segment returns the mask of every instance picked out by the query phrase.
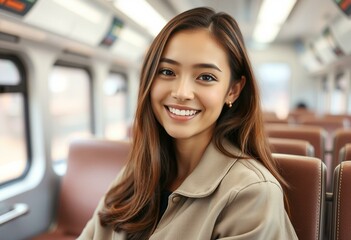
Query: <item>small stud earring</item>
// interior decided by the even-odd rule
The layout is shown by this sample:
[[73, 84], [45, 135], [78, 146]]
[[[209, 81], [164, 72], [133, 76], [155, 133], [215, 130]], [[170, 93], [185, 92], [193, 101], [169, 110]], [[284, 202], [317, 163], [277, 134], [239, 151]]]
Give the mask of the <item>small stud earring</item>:
[[232, 102], [231, 101], [227, 101], [229, 102], [227, 103], [229, 108], [233, 107], [232, 106]]

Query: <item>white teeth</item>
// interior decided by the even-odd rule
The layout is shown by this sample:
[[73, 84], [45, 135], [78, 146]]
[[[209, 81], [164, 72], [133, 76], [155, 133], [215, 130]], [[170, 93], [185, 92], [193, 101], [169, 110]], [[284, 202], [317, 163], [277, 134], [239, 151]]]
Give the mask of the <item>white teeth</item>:
[[196, 114], [198, 112], [195, 110], [180, 110], [175, 108], [169, 107], [168, 106], [169, 111], [174, 114], [180, 116], [192, 116]]

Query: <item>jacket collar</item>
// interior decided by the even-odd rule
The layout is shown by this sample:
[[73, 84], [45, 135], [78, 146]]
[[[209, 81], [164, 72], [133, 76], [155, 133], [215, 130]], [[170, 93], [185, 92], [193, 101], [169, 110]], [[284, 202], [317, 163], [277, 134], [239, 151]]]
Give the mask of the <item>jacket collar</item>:
[[[201, 160], [193, 171], [184, 181], [174, 193], [176, 193], [188, 197], [198, 198], [205, 197], [211, 194], [218, 186], [227, 173], [237, 160], [237, 158], [231, 158], [225, 155], [218, 150], [213, 142], [211, 142], [206, 149], [203, 155]], [[240, 156], [241, 152], [231, 144], [225, 141], [223, 144], [225, 149], [236, 156]]]

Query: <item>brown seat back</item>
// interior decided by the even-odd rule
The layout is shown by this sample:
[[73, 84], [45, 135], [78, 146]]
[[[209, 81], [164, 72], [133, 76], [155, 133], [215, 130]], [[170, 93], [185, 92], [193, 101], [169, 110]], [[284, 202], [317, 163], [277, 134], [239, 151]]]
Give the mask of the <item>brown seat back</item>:
[[59, 202], [58, 223], [58, 227], [59, 231], [70, 235], [77, 236], [80, 234], [87, 222], [91, 217], [100, 199], [104, 194], [110, 184], [125, 164], [129, 154], [130, 148], [130, 144], [126, 142], [101, 140], [82, 140], [71, 143], [69, 150], [69, 154], [67, 162], [67, 171], [62, 180]]
[[307, 109], [295, 109], [291, 111], [288, 113], [288, 117], [292, 123], [293, 121], [294, 123], [299, 122], [299, 118], [307, 116], [315, 116], [316, 114], [315, 112]]
[[332, 217], [331, 240], [349, 240], [351, 236], [350, 226], [351, 226], [351, 179], [351, 161], [344, 161], [339, 164], [336, 168], [334, 172], [333, 185], [333, 194], [332, 213]]
[[326, 136], [326, 132], [321, 127], [309, 126], [292, 125], [286, 124], [266, 124], [265, 127], [268, 137], [273, 138], [279, 138], [298, 139], [307, 141], [314, 147], [315, 155], [318, 158], [323, 159], [324, 149], [324, 144]]
[[277, 138], [269, 138], [269, 143], [271, 147], [272, 152], [275, 153], [291, 154], [296, 155], [309, 156], [313, 157], [314, 155], [314, 149], [313, 147], [308, 141], [304, 140], [293, 139]]
[[333, 118], [321, 116], [306, 116], [299, 118], [299, 123], [302, 124], [318, 126], [320, 126], [325, 129], [329, 132], [333, 132], [334, 131], [338, 128], [346, 128], [350, 126], [350, 123], [348, 119], [344, 118]]
[[[338, 129], [334, 132], [333, 141], [333, 155], [332, 160], [333, 164], [332, 165], [332, 169], [335, 169], [336, 167], [340, 162], [339, 160], [340, 160], [339, 154], [342, 147], [344, 147], [347, 143], [351, 143], [351, 129], [340, 129], [342, 128]], [[346, 160], [351, 160], [351, 158], [349, 159], [343, 159]]]
[[340, 149], [339, 154], [339, 163], [341, 163], [343, 161], [351, 160], [351, 143], [346, 143], [348, 144], [344, 144], [346, 145]]
[[289, 209], [287, 209], [291, 216], [291, 221], [300, 240], [312, 240], [322, 239], [324, 230], [324, 217], [326, 182], [326, 168], [323, 162], [318, 158], [302, 156], [279, 154], [273, 154], [273, 156], [277, 161], [281, 174], [288, 183], [290, 187], [285, 191], [289, 202]]
[[333, 147], [333, 135], [336, 130], [340, 128], [347, 128], [351, 125], [350, 124], [349, 120], [345, 118], [336, 118], [316, 117], [318, 116], [311, 117], [307, 116], [299, 120], [299, 124], [318, 126], [323, 128], [327, 133], [327, 135], [325, 143], [325, 148], [327, 151], [331, 151]]

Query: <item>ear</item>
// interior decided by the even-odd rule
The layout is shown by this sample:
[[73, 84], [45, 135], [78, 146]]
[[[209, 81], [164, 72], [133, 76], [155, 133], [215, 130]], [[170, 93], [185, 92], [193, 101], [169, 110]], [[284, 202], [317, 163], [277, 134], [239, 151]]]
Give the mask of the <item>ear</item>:
[[246, 81], [246, 77], [244, 76], [243, 75], [239, 81], [237, 81], [231, 85], [228, 93], [226, 101], [228, 101], [232, 103], [234, 103], [239, 96], [241, 92], [245, 85]]

